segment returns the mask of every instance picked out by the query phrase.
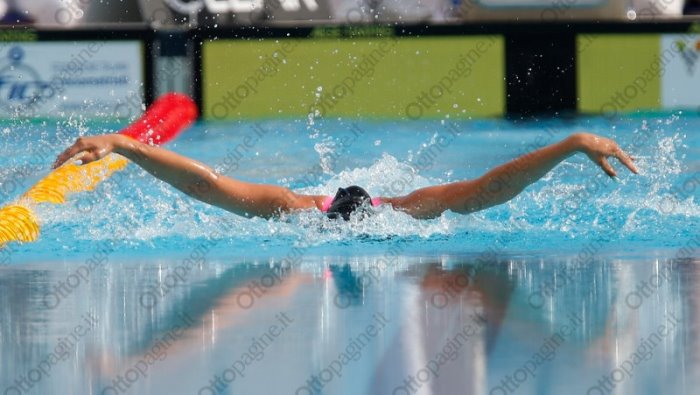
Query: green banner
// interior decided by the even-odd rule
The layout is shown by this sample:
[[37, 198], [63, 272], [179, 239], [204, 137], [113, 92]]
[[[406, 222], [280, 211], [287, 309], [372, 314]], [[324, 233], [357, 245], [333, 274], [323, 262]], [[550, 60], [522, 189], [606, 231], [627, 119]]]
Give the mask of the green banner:
[[203, 46], [203, 94], [204, 114], [207, 119], [227, 119], [273, 117], [306, 117], [311, 114], [317, 117], [359, 117], [413, 119], [450, 117], [455, 118], [502, 116], [505, 110], [505, 86], [504, 41], [501, 36], [395, 37], [331, 37], [323, 32], [315, 38], [253, 39], [231, 39], [206, 42]]
[[641, 109], [658, 109], [661, 105], [661, 71], [663, 66], [660, 62], [660, 34], [590, 35], [577, 36], [577, 85], [579, 100], [578, 108], [580, 112], [613, 114]]

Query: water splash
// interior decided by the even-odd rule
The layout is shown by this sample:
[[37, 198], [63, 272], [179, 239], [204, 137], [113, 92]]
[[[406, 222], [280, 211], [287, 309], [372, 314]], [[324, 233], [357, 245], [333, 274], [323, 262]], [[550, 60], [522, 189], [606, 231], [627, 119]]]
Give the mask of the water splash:
[[[380, 244], [389, 241], [416, 245], [419, 250], [432, 245], [444, 249], [483, 249], [498, 241], [522, 250], [548, 248], [565, 240], [605, 239], [630, 242], [653, 239], [656, 246], [671, 245], [682, 235], [696, 233], [700, 215], [697, 193], [679, 199], [673, 213], [663, 209], [664, 199], [689, 173], [687, 155], [697, 155], [681, 121], [664, 119], [650, 121], [636, 128], [628, 124], [629, 132], [615, 131], [623, 148], [644, 137], [649, 142], [640, 145], [634, 154], [642, 174], [636, 178], [621, 171], [620, 181], [613, 181], [605, 176], [582, 155], [575, 156], [509, 203], [467, 216], [448, 213], [434, 220], [420, 221], [384, 206], [377, 208], [374, 215], [362, 221], [329, 221], [316, 210], [283, 216], [282, 220], [245, 219], [192, 200], [130, 164], [122, 178], [104, 183], [93, 192], [80, 195], [63, 207], [41, 206], [40, 216], [46, 219], [43, 238], [36, 246], [41, 249], [81, 248], [93, 241], [115, 239], [119, 243], [139, 249], [177, 248], [204, 240], [220, 240], [231, 248], [256, 244], [261, 251], [273, 251], [294, 246], [301, 248]], [[471, 132], [455, 142], [439, 159], [468, 158], [471, 163], [466, 167], [457, 162], [448, 163], [450, 179], [443, 181], [444, 171], [419, 171], [410, 160], [435, 141], [435, 131], [415, 132], [403, 147], [392, 154], [385, 152], [401, 142], [380, 133], [385, 126], [369, 124], [362, 126], [372, 130], [350, 149], [350, 156], [369, 159], [354, 168], [334, 170], [334, 163], [323, 162], [338, 150], [343, 125], [327, 125], [325, 120], [321, 130], [332, 131], [318, 143], [300, 124], [296, 133], [288, 130], [266, 136], [265, 144], [256, 147], [259, 157], [243, 159], [240, 168], [230, 176], [254, 169], [264, 169], [271, 148], [295, 138], [317, 157], [274, 158], [280, 168], [301, 161], [320, 162], [325, 175], [314, 185], [298, 189], [299, 193], [327, 195], [342, 187], [355, 184], [365, 187], [372, 196], [404, 195], [417, 188], [467, 177], [466, 168], [479, 168], [480, 173], [510, 154], [500, 147], [514, 138], [506, 130], [501, 134]], [[220, 153], [192, 130], [194, 153], [208, 153], [209, 157], [194, 156], [213, 165]], [[18, 170], [25, 160], [19, 155], [3, 157], [0, 173], [0, 181], [7, 183], [7, 169]], [[12, 135], [0, 144], [1, 152], [17, 152], [27, 137]], [[290, 186], [293, 174], [283, 174], [276, 178], [277, 183]], [[41, 137], [37, 140], [63, 146], [67, 142]], [[31, 138], [40, 132], [32, 126], [24, 130]], [[377, 138], [392, 144], [375, 145]], [[209, 130], [206, 137], [214, 139], [216, 132]], [[222, 133], [231, 133], [228, 126]], [[26, 151], [24, 158], [34, 153]]]

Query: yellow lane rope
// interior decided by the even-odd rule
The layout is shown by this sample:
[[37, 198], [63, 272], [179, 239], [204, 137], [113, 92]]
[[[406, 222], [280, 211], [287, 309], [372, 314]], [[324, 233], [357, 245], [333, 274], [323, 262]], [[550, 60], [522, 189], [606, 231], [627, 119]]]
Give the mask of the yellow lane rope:
[[0, 208], [0, 248], [11, 241], [30, 242], [37, 240], [40, 232], [40, 227], [37, 217], [33, 211], [33, 207], [40, 203], [47, 203], [60, 204], [65, 202], [68, 194], [93, 190], [98, 184], [115, 172], [123, 169], [128, 163], [127, 159], [111, 153], [103, 159], [81, 166], [70, 161], [52, 172], [37, 183], [29, 190], [15, 203]]

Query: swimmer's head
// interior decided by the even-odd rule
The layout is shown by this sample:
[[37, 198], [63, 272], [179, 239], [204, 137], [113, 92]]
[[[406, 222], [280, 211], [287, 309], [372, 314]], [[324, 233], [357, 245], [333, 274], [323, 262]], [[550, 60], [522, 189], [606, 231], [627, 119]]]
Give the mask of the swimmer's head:
[[350, 218], [351, 214], [361, 208], [371, 206], [372, 200], [370, 196], [362, 187], [352, 185], [346, 188], [339, 188], [331, 204], [326, 213], [329, 218], [334, 219], [341, 217], [347, 222]]

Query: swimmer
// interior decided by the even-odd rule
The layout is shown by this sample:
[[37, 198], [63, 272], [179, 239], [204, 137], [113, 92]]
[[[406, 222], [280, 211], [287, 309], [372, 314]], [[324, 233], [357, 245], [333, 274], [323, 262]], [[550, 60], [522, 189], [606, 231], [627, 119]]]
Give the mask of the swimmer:
[[369, 212], [368, 207], [386, 204], [415, 218], [424, 219], [439, 217], [445, 211], [468, 214], [504, 203], [515, 197], [528, 186], [541, 178], [566, 158], [577, 153], [584, 153], [610, 177], [616, 177], [617, 173], [606, 159], [613, 156], [634, 173], [638, 173], [632, 158], [619, 147], [614, 140], [588, 133], [576, 133], [561, 141], [526, 154], [489, 171], [479, 178], [420, 188], [404, 196], [371, 198], [365, 190], [357, 186], [340, 188], [334, 196], [306, 195], [296, 193], [285, 187], [245, 182], [218, 174], [208, 166], [160, 147], [147, 145], [119, 134], [110, 134], [91, 137], [82, 137], [58, 156], [52, 168], [56, 168], [72, 158], [84, 164], [100, 159], [113, 152], [129, 159], [157, 178], [164, 181], [191, 197], [245, 217], [259, 217], [268, 218], [299, 210], [318, 209], [331, 218], [342, 218], [348, 221], [351, 214], [358, 211]]

